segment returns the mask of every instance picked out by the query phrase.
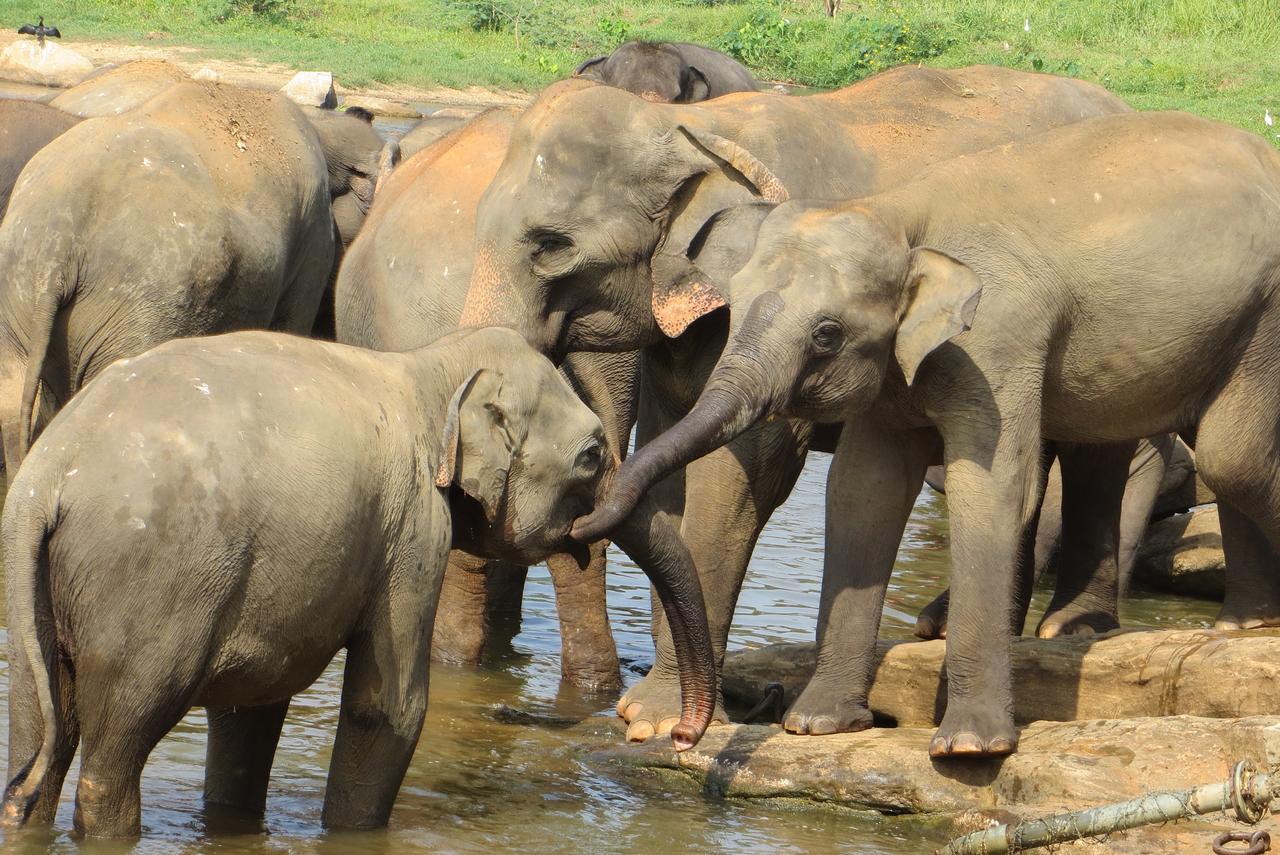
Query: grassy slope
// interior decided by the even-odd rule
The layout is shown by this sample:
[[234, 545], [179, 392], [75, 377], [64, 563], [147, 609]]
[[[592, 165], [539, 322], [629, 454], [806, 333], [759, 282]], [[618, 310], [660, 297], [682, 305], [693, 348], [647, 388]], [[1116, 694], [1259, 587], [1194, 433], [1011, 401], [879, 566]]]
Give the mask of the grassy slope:
[[[944, 66], [986, 62], [1074, 75], [1102, 82], [1140, 109], [1185, 108], [1276, 137], [1262, 125], [1266, 108], [1280, 116], [1280, 0], [877, 0], [845, 0], [846, 10], [834, 21], [824, 18], [821, 0], [617, 0], [610, 2], [559, 0], [0, 0], [3, 21], [15, 24], [42, 13], [71, 37], [136, 41], [157, 30], [166, 34], [164, 41], [193, 45], [227, 58], [248, 57], [332, 71], [346, 84], [478, 85], [533, 89], [569, 72], [581, 58], [606, 51], [627, 37], [700, 41], [736, 53], [763, 78], [820, 86], [841, 85], [897, 62], [923, 61]], [[475, 20], [488, 17], [497, 29], [475, 29]]]

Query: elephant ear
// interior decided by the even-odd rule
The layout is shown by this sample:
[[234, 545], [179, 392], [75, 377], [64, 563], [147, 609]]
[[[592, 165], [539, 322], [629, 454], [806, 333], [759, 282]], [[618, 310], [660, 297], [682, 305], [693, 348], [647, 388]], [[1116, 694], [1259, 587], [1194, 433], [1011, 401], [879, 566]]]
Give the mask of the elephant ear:
[[705, 75], [697, 67], [688, 66], [685, 78], [682, 82], [680, 100], [685, 103], [694, 103], [710, 99], [710, 85]]
[[380, 152], [378, 162], [374, 188], [375, 195], [381, 188], [384, 182], [401, 162], [402, 156], [400, 145], [398, 140], [393, 139], [386, 142]]
[[608, 56], [598, 56], [586, 60], [577, 67], [574, 72], [574, 77], [581, 77], [599, 82], [603, 82], [602, 70], [599, 66], [603, 64]]
[[516, 444], [508, 417], [499, 400], [503, 379], [499, 372], [481, 369], [473, 373], [455, 392], [448, 406], [442, 440], [442, 458], [435, 477], [436, 487], [446, 488], [455, 483], [469, 496], [479, 502], [489, 523], [494, 521], [505, 498], [509, 473]]
[[908, 385], [912, 383], [920, 366], [928, 355], [955, 336], [971, 328], [979, 302], [982, 286], [981, 280], [971, 268], [944, 253], [926, 248], [917, 248], [910, 251], [906, 284], [895, 343], [895, 355]]
[[695, 168], [694, 172], [707, 172], [712, 163], [723, 162], [747, 182], [760, 197], [767, 201], [777, 203], [786, 201], [791, 197], [781, 182], [764, 163], [736, 142], [709, 131], [682, 124], [677, 127], [710, 163], [701, 164], [701, 168]]
[[761, 202], [734, 206], [717, 212], [706, 221], [694, 236], [685, 252], [680, 254], [661, 252], [655, 254], [651, 264], [653, 283], [652, 311], [659, 327], [666, 336], [674, 338], [682, 334], [692, 322], [726, 304], [730, 279], [745, 265], [753, 250], [760, 223], [776, 205]]

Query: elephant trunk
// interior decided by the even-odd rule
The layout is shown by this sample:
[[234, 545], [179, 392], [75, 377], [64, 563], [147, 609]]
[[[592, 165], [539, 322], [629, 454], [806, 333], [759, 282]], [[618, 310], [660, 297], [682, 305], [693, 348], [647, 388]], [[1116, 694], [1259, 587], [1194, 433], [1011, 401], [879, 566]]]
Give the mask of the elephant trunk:
[[591, 514], [575, 522], [571, 533], [574, 539], [587, 542], [606, 536], [621, 523], [653, 485], [697, 459], [733, 440], [764, 416], [777, 410], [785, 395], [775, 379], [785, 375], [785, 370], [768, 370], [752, 328], [769, 324], [770, 318], [750, 317], [740, 333], [734, 335], [693, 408], [674, 426], [641, 448], [622, 464], [603, 501], [599, 501]]
[[668, 618], [678, 665], [682, 705], [680, 722], [671, 730], [672, 741], [678, 751], [687, 750], [697, 744], [710, 722], [715, 710], [718, 693], [717, 674], [700, 582], [689, 549], [652, 500], [645, 497], [613, 533], [613, 540], [648, 576]]

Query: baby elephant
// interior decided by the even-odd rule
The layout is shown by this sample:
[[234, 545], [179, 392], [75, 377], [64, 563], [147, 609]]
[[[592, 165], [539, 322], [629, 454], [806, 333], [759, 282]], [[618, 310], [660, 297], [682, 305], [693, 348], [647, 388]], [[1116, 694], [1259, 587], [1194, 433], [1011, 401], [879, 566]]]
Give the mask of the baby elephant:
[[[328, 827], [384, 826], [424, 722], [430, 643], [442, 573], [451, 545], [528, 564], [566, 547], [570, 521], [590, 506], [606, 463], [601, 424], [546, 361], [509, 330], [460, 331], [414, 352], [391, 355], [260, 331], [175, 341], [109, 367], [57, 416], [16, 475], [3, 515], [11, 667], [9, 784], [4, 797], [3, 822], [51, 821], [78, 740], [84, 739], [74, 825], [91, 836], [133, 836], [140, 831], [139, 775], [151, 750], [194, 704], [209, 708], [206, 803], [261, 814], [274, 750], [291, 697], [313, 682], [339, 650], [346, 648], [344, 686], [323, 811]], [[693, 745], [709, 721], [715, 695], [713, 663], [696, 575], [684, 546], [662, 519], [651, 515], [645, 527], [623, 532], [620, 543], [648, 573], [678, 627], [690, 675], [688, 720], [677, 747]]]
[[664, 102], [692, 103], [710, 99], [734, 92], [753, 92], [758, 90], [757, 82], [746, 67], [729, 56], [698, 44], [632, 41], [619, 46], [612, 54], [585, 60], [575, 71], [575, 75], [630, 91], [648, 100]]

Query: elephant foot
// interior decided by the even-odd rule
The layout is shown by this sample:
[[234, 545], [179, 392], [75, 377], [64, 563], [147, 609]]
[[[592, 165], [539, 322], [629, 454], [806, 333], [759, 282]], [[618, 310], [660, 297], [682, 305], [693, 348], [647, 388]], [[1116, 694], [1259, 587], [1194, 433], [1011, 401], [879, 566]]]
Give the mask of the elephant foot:
[[1100, 607], [1081, 602], [1073, 602], [1058, 606], [1051, 604], [1037, 628], [1037, 637], [1047, 639], [1062, 636], [1087, 636], [1109, 632], [1120, 628], [1120, 624], [1117, 616], [1112, 609]]
[[1018, 735], [1011, 716], [1006, 712], [993, 709], [975, 702], [953, 702], [948, 703], [947, 711], [929, 746], [929, 755], [934, 758], [955, 757], [991, 757], [1008, 755], [1016, 750]]
[[838, 684], [815, 675], [788, 711], [784, 721], [784, 727], [787, 732], [803, 735], [824, 735], [862, 731], [873, 726], [872, 713], [864, 702], [849, 700]]
[[940, 594], [931, 602], [923, 608], [918, 616], [914, 633], [917, 637], [926, 640], [942, 639], [946, 637], [949, 600], [949, 589]]
[[[627, 723], [626, 738], [632, 742], [642, 742], [654, 736], [667, 734], [681, 720], [681, 693], [678, 678], [675, 674], [655, 666], [644, 678], [623, 695], [617, 705], [617, 713]], [[722, 697], [718, 696], [715, 710], [711, 722], [712, 726], [729, 723], [729, 718], [725, 712]]]
[[1214, 628], [1218, 630], [1245, 630], [1280, 626], [1280, 604], [1265, 602], [1253, 602], [1245, 604], [1228, 599], [1223, 605], [1218, 615], [1215, 619]]
[[606, 658], [594, 661], [570, 660], [562, 658], [562, 680], [569, 685], [588, 691], [613, 691], [620, 687], [621, 680], [619, 663], [616, 656], [611, 660]]

